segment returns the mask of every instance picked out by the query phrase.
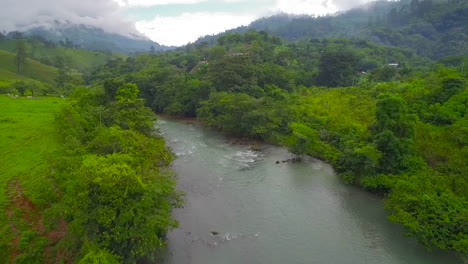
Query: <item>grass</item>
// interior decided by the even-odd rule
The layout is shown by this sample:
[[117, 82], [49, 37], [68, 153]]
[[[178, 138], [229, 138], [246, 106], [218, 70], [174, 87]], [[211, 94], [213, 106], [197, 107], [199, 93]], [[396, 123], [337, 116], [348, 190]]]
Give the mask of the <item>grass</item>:
[[[41, 209], [47, 205], [47, 196], [53, 195], [54, 192], [48, 178], [50, 170], [50, 164], [48, 160], [52, 155], [56, 155], [61, 148], [59, 142], [59, 137], [54, 124], [55, 113], [65, 104], [65, 99], [47, 97], [34, 99], [16, 98], [0, 95], [0, 208], [0, 250], [0, 262], [5, 261], [12, 249], [11, 245], [13, 237], [11, 226], [12, 220], [7, 217], [7, 207], [10, 206], [11, 182], [18, 180], [25, 196]], [[28, 227], [17, 226], [20, 232], [26, 232]]]
[[[29, 39], [26, 44], [27, 51], [30, 57], [38, 60], [46, 58], [52, 61], [57, 57], [65, 57], [70, 67], [83, 71], [91, 69], [96, 66], [103, 65], [110, 59], [121, 58], [126, 60], [127, 56], [119, 53], [108, 53], [96, 51], [91, 51], [79, 49], [73, 49], [60, 46], [48, 47], [41, 42]], [[14, 53], [16, 46], [16, 40], [8, 40], [0, 42], [0, 49]]]
[[36, 99], [16, 98], [12, 98], [5, 96], [0, 96], [0, 156], [2, 161], [0, 164], [0, 205], [5, 205], [5, 191], [7, 182], [14, 178], [27, 182], [33, 175], [47, 167], [47, 162], [46, 157], [59, 149], [59, 144], [57, 132], [54, 125], [54, 118], [55, 114], [62, 106], [65, 100], [58, 98], [40, 98]]
[[49, 84], [54, 84], [57, 76], [57, 69], [53, 67], [46, 65], [40, 63], [34, 60], [27, 59], [23, 69], [18, 74], [14, 60], [15, 58], [15, 54], [4, 50], [0, 50], [0, 82], [11, 82], [15, 80], [27, 79], [28, 78], [33, 79]]

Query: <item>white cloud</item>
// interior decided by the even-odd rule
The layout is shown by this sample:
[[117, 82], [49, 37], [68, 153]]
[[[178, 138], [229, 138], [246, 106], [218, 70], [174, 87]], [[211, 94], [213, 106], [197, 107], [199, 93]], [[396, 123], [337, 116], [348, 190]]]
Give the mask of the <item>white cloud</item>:
[[[0, 11], [0, 30], [25, 30], [33, 26], [44, 26], [53, 25], [55, 20], [77, 24], [91, 25], [102, 28], [107, 31], [124, 35], [136, 34], [137, 30], [159, 43], [167, 45], [181, 45], [194, 41], [199, 37], [206, 35], [216, 34], [226, 30], [248, 24], [258, 17], [269, 15], [279, 12], [298, 14], [322, 15], [353, 7], [371, 0], [0, 0], [2, 4]], [[170, 6], [176, 4], [194, 5], [207, 2], [214, 3], [214, 1], [229, 3], [224, 5], [214, 5], [213, 10], [189, 12], [168, 17], [167, 14], [142, 12], [142, 17], [132, 16], [132, 22], [124, 20], [123, 14], [130, 8], [144, 9], [150, 6]], [[159, 9], [147, 9], [151, 12], [159, 12]], [[230, 4], [234, 5], [233, 10], [228, 9]], [[146, 20], [149, 14], [154, 19]], [[244, 8], [239, 8], [240, 4]], [[221, 7], [218, 11], [213, 11]]]
[[47, 27], [53, 25], [55, 21], [68, 22], [75, 24], [84, 24], [99, 27], [109, 32], [125, 35], [134, 34], [137, 32], [133, 23], [125, 20], [118, 5], [111, 0], [35, 0], [2, 0], [0, 11], [0, 30], [12, 31], [13, 30], [26, 30], [31, 27], [38, 26], [43, 26]]
[[236, 15], [225, 13], [186, 13], [175, 17], [166, 17], [158, 16], [150, 21], [140, 21], [136, 23], [137, 29], [151, 38], [152, 40], [164, 45], [169, 45], [180, 46], [196, 40], [202, 36], [220, 33], [226, 30], [234, 28], [243, 25], [247, 25], [254, 20], [256, 17], [252, 15]]
[[163, 5], [184, 4], [194, 4], [209, 1], [207, 0], [113, 0], [116, 2], [121, 6], [152, 6]]
[[281, 11], [286, 13], [295, 14], [321, 15], [333, 13], [337, 12], [339, 9], [332, 1], [326, 0], [278, 0], [275, 7], [275, 11]]

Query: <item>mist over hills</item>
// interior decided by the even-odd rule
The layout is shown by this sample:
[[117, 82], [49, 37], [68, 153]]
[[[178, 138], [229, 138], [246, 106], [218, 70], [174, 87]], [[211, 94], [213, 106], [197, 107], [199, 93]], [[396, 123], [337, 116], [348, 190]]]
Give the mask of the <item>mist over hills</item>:
[[318, 17], [307, 15], [301, 15], [279, 14], [259, 19], [248, 25], [229, 30], [224, 33], [200, 38], [195, 43], [205, 42], [213, 46], [218, 37], [228, 33], [243, 33], [253, 30], [262, 31], [279, 36], [288, 41], [293, 41], [305, 38], [310, 39], [339, 38], [350, 38], [365, 39], [380, 44], [405, 48], [409, 48], [416, 51], [418, 55], [435, 59], [447, 56], [468, 54], [468, 1], [462, 0], [441, 0], [437, 1], [429, 0], [403, 0], [401, 1], [380, 1], [372, 2], [350, 10], [330, 15]]
[[[243, 33], [252, 30], [262, 31], [279, 36], [288, 41], [303, 39], [346, 38], [365, 39], [380, 44], [412, 49], [419, 55], [434, 59], [454, 55], [468, 54], [468, 1], [462, 0], [412, 0], [390, 1], [383, 0], [368, 3], [352, 9], [325, 16], [293, 15], [284, 13], [258, 19], [247, 26], [238, 27], [217, 35], [206, 36], [199, 39], [194, 43], [206, 42], [210, 45], [214, 45], [217, 38], [225, 33]], [[129, 54], [154, 51], [155, 52], [169, 50], [175, 48], [161, 45], [151, 40], [129, 26], [122, 25], [121, 31], [115, 29], [107, 20], [100, 25], [96, 20], [88, 23], [75, 19], [68, 20], [61, 17], [59, 12], [56, 20], [51, 13], [47, 20], [40, 18], [31, 24], [17, 24], [18, 31], [27, 36], [38, 36], [59, 44], [67, 41], [73, 43], [74, 47], [92, 50], [104, 50], [121, 53]], [[14, 33], [10, 33], [8, 37], [14, 37]]]
[[[101, 28], [89, 25], [79, 24], [73, 24], [70, 22], [63, 22], [55, 21], [51, 24], [47, 25], [32, 26], [28, 29], [24, 31], [19, 31], [22, 36], [38, 36], [47, 40], [58, 44], [67, 42], [71, 42], [75, 48], [80, 48], [90, 50], [97, 50], [114, 52], [128, 54], [143, 52], [150, 52], [153, 46], [155, 52], [168, 50], [172, 47], [163, 46], [141, 35], [134, 34], [124, 35], [108, 32]], [[18, 31], [14, 31], [7, 34], [7, 37], [14, 38]]]

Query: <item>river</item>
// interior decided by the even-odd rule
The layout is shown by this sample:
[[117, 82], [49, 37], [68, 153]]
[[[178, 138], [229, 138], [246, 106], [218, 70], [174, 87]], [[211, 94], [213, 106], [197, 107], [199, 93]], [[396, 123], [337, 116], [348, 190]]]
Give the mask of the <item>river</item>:
[[265, 145], [260, 152], [250, 150], [246, 145], [232, 144], [232, 140], [194, 124], [164, 120], [160, 120], [158, 126], [170, 146], [178, 157], [173, 166], [179, 175], [178, 188], [186, 193], [184, 208], [175, 210], [174, 215], [180, 223], [179, 227], [168, 234], [168, 255], [166, 264], [253, 264], [257, 263], [280, 264], [290, 263], [345, 264], [394, 264], [398, 263], [419, 264], [443, 264], [462, 263], [459, 259], [447, 252], [430, 252], [413, 240], [405, 237], [401, 227], [388, 221], [380, 198], [342, 183], [329, 165], [309, 157], [300, 163], [275, 163], [293, 157], [288, 151], [280, 147]]

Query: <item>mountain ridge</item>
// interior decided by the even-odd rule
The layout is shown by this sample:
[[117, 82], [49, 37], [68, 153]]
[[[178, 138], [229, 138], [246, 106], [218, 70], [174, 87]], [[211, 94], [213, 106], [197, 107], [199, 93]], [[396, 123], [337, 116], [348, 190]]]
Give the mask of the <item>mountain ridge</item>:
[[461, 0], [441, 0], [437, 1], [427, 0], [420, 1], [416, 0], [388, 1], [380, 0], [352, 9], [325, 16], [295, 15], [282, 13], [256, 20], [247, 26], [243, 26], [226, 31], [220, 34], [201, 37], [194, 43], [199, 44], [203, 42], [213, 45], [220, 36], [229, 33], [243, 33], [253, 30], [262, 31], [279, 36], [288, 41], [293, 41], [305, 38], [313, 39], [336, 38], [351, 38], [366, 39], [378, 44], [412, 49], [416, 51], [418, 55], [436, 59], [447, 56], [468, 54], [468, 26], [468, 2]]
[[5, 35], [9, 38], [20, 38], [17, 36], [36, 37], [40, 37], [58, 44], [63, 44], [67, 43], [74, 47], [89, 50], [93, 50], [108, 51], [127, 54], [127, 55], [144, 52], [159, 52], [172, 49], [173, 47], [164, 46], [147, 38], [146, 36], [134, 34], [119, 34], [105, 31], [104, 29], [95, 26], [82, 24], [75, 24], [68, 22], [61, 22], [55, 19], [54, 22], [47, 24], [41, 24], [28, 26], [26, 30], [20, 31], [11, 31]]

